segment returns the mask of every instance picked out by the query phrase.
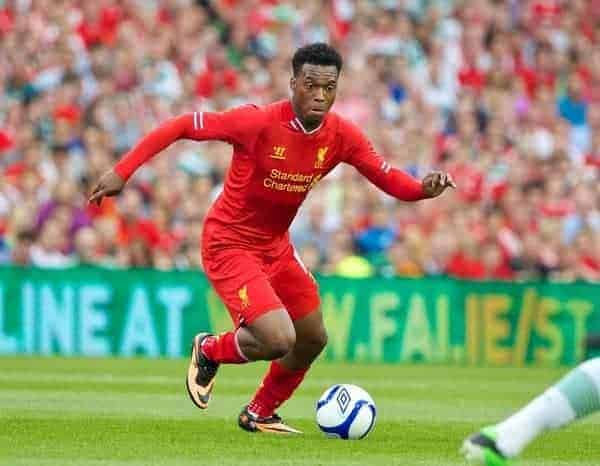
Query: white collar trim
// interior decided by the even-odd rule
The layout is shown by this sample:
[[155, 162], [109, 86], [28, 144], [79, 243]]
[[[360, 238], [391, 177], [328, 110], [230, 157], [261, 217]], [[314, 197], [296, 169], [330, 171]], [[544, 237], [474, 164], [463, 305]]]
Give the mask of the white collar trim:
[[310, 131], [307, 131], [299, 119], [297, 117], [292, 120], [291, 120], [290, 124], [296, 129], [299, 127], [302, 132], [306, 134], [311, 134], [315, 133], [320, 130], [323, 125], [323, 122], [316, 128]]

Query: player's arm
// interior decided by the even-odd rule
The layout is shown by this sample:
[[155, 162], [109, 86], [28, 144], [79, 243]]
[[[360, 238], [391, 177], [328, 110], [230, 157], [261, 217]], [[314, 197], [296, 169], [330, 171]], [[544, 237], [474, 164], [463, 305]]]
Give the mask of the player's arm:
[[392, 167], [383, 157], [376, 153], [370, 142], [360, 132], [357, 128], [351, 127], [347, 133], [351, 142], [349, 154], [345, 161], [354, 166], [359, 172], [380, 189], [390, 195], [400, 200], [407, 201], [415, 201], [439, 196], [447, 187], [457, 187], [449, 174], [437, 171], [429, 173], [421, 180], [417, 180], [402, 170]]
[[139, 167], [176, 141], [181, 139], [204, 140], [219, 140], [243, 147], [250, 151], [259, 132], [264, 118], [264, 112], [254, 105], [246, 105], [224, 112], [196, 112], [184, 114], [170, 119], [151, 131], [138, 142], [131, 150], [124, 155], [114, 167], [102, 176], [94, 188], [88, 202], [95, 202], [99, 205], [104, 196], [113, 196], [119, 194], [127, 181]]

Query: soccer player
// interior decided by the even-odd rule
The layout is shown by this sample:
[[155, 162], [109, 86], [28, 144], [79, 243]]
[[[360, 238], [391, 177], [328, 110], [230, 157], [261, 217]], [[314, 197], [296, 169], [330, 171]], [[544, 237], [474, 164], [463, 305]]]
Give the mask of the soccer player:
[[202, 237], [202, 258], [205, 273], [231, 315], [235, 329], [219, 335], [200, 333], [194, 338], [186, 384], [189, 394], [196, 407], [207, 409], [219, 364], [240, 364], [258, 360], [272, 360], [269, 370], [253, 398], [239, 416], [238, 423], [244, 430], [280, 433], [298, 433], [275, 414], [275, 410], [290, 397], [302, 381], [311, 364], [326, 345], [327, 337], [322, 318], [317, 284], [296, 253], [290, 241], [288, 229], [299, 207], [313, 186], [341, 162], [349, 163], [380, 189], [400, 200], [416, 201], [437, 196], [455, 183], [447, 173], [432, 172], [419, 181], [393, 167], [377, 154], [359, 128], [329, 110], [334, 102], [343, 59], [328, 44], [318, 43], [299, 48], [292, 59], [291, 99], [264, 106], [247, 105], [224, 112], [194, 112], [173, 118], [149, 133], [108, 172], [101, 177], [88, 200], [99, 203], [103, 197], [118, 194], [138, 167], [175, 141], [182, 139], [225, 141], [233, 146], [233, 154], [222, 192], [206, 216]]
[[570, 372], [554, 385], [517, 412], [498, 424], [484, 428], [464, 441], [462, 451], [467, 460], [487, 466], [508, 466], [512, 459], [520, 455], [526, 446], [546, 430], [559, 428], [600, 410], [600, 358], [594, 358], [583, 363]]

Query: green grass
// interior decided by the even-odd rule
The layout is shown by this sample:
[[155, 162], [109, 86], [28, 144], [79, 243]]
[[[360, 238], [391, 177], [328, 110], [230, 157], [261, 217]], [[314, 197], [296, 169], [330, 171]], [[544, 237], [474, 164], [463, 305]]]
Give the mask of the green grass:
[[[289, 438], [247, 434], [238, 429], [236, 423], [238, 411], [254, 390], [266, 366], [262, 364], [222, 368], [211, 407], [205, 412], [196, 409], [187, 398], [183, 383], [188, 361], [114, 360], [31, 358], [0, 358], [0, 464], [8, 466], [51, 466], [256, 465], [351, 465], [452, 466], [465, 464], [457, 453], [462, 439], [475, 429], [505, 416], [559, 377], [565, 370], [530, 368], [526, 369], [454, 368], [442, 366], [377, 366], [317, 364], [297, 394], [281, 411], [290, 423], [305, 431], [305, 436]], [[377, 402], [379, 418], [374, 431], [365, 441], [352, 442], [325, 439], [318, 431], [313, 421], [315, 400], [329, 385], [342, 382], [356, 383], [369, 391]], [[557, 432], [548, 434], [533, 444], [519, 464], [535, 466], [584, 465], [597, 466], [600, 456], [600, 415]]]

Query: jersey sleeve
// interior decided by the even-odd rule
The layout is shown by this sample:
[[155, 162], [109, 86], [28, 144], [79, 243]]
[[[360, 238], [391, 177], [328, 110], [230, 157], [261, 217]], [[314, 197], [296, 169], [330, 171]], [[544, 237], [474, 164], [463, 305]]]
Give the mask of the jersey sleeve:
[[427, 198], [423, 190], [421, 181], [414, 178], [407, 173], [399, 169], [393, 167], [380, 155], [376, 152], [368, 139], [362, 134], [360, 130], [353, 125], [348, 124], [344, 130], [344, 134], [347, 141], [347, 155], [345, 162], [355, 167], [359, 172], [380, 189], [390, 195], [400, 200], [407, 201], [415, 201]]
[[128, 152], [121, 159], [115, 166], [116, 173], [126, 180], [142, 165], [174, 142], [181, 139], [188, 139], [200, 141], [209, 140], [217, 140], [229, 143], [247, 152], [251, 152], [265, 122], [266, 118], [264, 110], [254, 105], [246, 105], [223, 112], [194, 112], [181, 115], [168, 120], [147, 134]]

